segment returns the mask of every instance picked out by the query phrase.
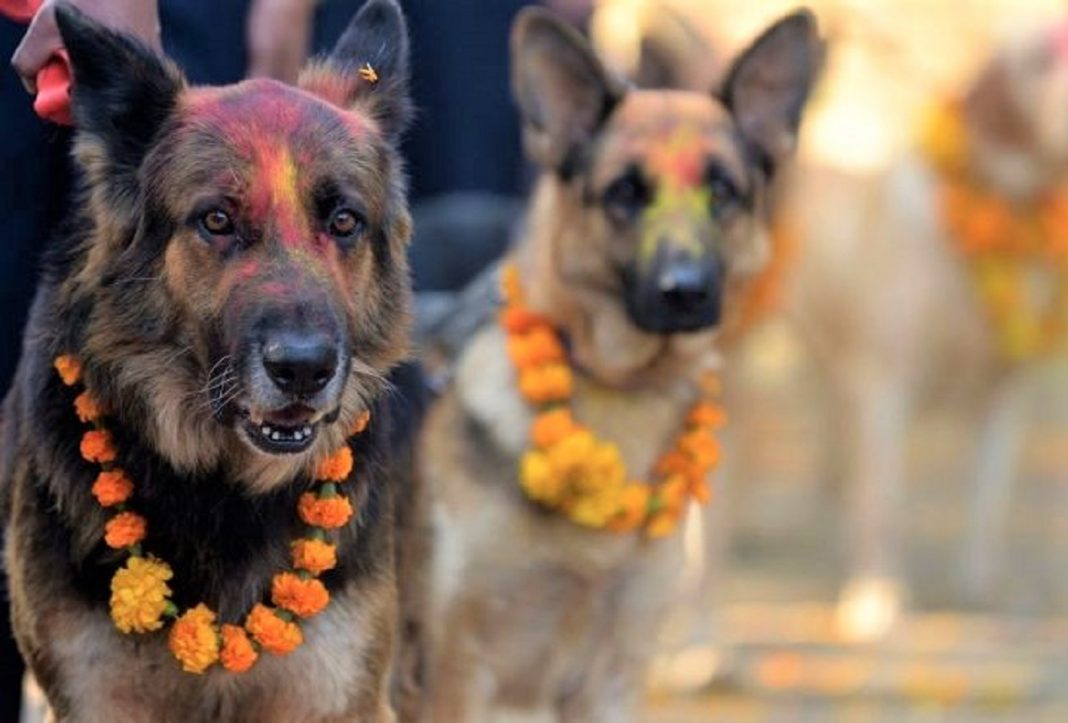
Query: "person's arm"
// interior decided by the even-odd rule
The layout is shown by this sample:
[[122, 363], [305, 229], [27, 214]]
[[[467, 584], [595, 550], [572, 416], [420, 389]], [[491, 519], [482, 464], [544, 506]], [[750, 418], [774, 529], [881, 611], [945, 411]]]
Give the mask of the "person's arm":
[[[106, 26], [133, 34], [150, 46], [157, 49], [161, 48], [159, 16], [157, 0], [67, 0], [67, 2]], [[44, 0], [10, 61], [29, 93], [36, 93], [36, 79], [39, 72], [63, 46], [55, 18], [55, 0]]]
[[248, 74], [252, 77], [270, 77], [290, 83], [294, 83], [309, 54], [312, 40], [313, 24], [317, 0], [252, 0], [247, 26], [249, 62]]

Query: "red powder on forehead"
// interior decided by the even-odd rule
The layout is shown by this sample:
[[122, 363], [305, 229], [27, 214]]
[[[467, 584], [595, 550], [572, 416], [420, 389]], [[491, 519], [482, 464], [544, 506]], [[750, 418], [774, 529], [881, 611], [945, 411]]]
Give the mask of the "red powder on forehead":
[[667, 133], [654, 141], [647, 155], [648, 168], [653, 175], [677, 187], [692, 188], [700, 186], [704, 180], [705, 150], [701, 135], [693, 128], [684, 125], [675, 127]]

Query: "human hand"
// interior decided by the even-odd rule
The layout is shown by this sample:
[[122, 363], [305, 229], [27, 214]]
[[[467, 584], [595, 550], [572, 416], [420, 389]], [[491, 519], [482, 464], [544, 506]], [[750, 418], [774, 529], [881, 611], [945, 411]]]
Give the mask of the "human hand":
[[309, 54], [311, 43], [316, 0], [253, 0], [249, 13], [247, 28], [249, 60], [248, 74], [252, 77], [270, 77], [289, 83], [294, 83]]
[[[160, 30], [157, 0], [67, 0], [68, 3], [109, 28], [130, 33], [157, 50], [161, 49]], [[37, 91], [36, 81], [38, 73], [64, 45], [55, 20], [55, 0], [44, 0], [33, 18], [27, 31], [15, 52], [11, 61], [24, 86], [31, 94]]]

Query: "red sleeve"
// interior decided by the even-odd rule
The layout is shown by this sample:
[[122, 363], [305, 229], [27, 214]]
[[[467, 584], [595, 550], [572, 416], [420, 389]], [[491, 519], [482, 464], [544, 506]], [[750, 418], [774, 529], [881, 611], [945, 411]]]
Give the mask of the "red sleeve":
[[29, 23], [32, 18], [41, 4], [41, 0], [0, 0], [0, 15], [3, 15], [17, 22], [25, 23]]

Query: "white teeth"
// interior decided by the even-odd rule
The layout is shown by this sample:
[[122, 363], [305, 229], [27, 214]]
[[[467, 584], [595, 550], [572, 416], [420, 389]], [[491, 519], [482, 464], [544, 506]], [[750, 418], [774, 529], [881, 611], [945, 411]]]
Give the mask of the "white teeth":
[[260, 434], [264, 437], [273, 441], [279, 441], [302, 442], [308, 439], [312, 436], [313, 430], [311, 425], [305, 425], [297, 429], [277, 428], [268, 424], [263, 424], [258, 427]]

